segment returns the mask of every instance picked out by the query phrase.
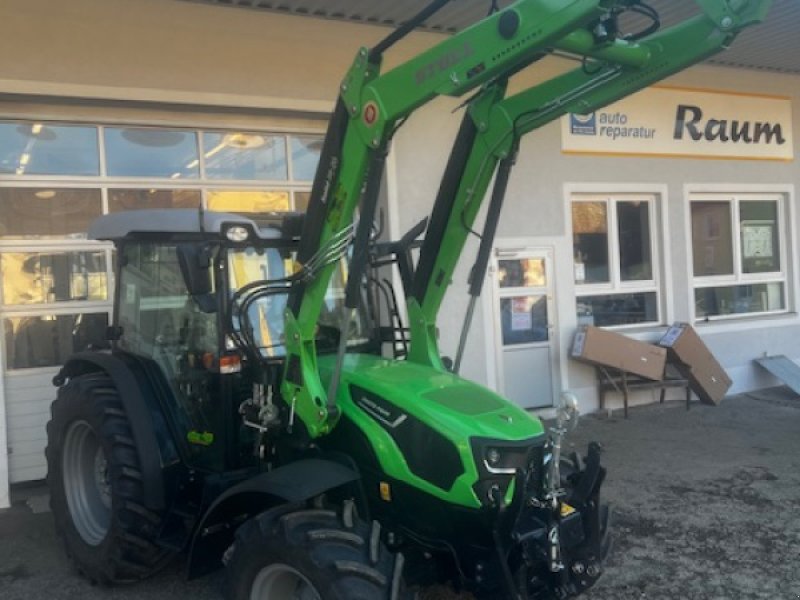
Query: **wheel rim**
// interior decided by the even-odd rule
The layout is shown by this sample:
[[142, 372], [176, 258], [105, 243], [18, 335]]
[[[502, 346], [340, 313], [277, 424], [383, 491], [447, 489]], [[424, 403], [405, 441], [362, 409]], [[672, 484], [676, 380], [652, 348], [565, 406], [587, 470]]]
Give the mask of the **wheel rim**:
[[321, 600], [320, 595], [308, 579], [298, 571], [288, 565], [275, 563], [263, 568], [255, 577], [251, 591], [250, 600]]
[[66, 499], [72, 521], [81, 538], [89, 545], [97, 546], [104, 540], [109, 530], [111, 519], [111, 487], [109, 482], [107, 460], [101, 444], [91, 426], [85, 421], [75, 421], [68, 427], [63, 448], [63, 481]]

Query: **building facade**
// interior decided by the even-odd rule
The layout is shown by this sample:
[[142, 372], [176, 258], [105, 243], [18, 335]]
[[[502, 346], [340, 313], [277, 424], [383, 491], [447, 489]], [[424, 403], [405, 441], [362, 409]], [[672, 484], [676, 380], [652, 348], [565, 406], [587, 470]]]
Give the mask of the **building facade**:
[[[45, 426], [54, 392], [50, 380], [67, 354], [102, 335], [111, 310], [112, 252], [110, 246], [85, 240], [88, 223], [100, 214], [124, 209], [190, 207], [242, 211], [304, 209], [322, 137], [340, 79], [360, 45], [370, 45], [386, 34], [385, 27], [176, 0], [73, 0], [65, 4], [39, 0], [6, 0], [0, 8], [4, 32], [0, 39], [0, 313], [5, 334], [0, 349], [0, 455], [0, 507], [8, 504], [8, 484], [44, 478]], [[485, 291], [471, 329], [461, 374], [506, 394], [528, 408], [550, 408], [565, 388], [577, 393], [584, 411], [597, 408], [594, 370], [567, 359], [576, 326], [586, 323], [610, 327], [642, 340], [656, 340], [674, 320], [693, 323], [734, 380], [733, 393], [778, 383], [753, 365], [753, 358], [779, 354], [800, 360], [798, 217], [796, 189], [800, 174], [792, 128], [800, 109], [800, 74], [703, 65], [672, 78], [647, 101], [623, 104], [590, 116], [553, 123], [524, 138], [511, 183]], [[396, 135], [387, 168], [384, 199], [389, 234], [396, 238], [429, 213], [460, 118], [457, 99], [439, 99], [414, 114]], [[478, 241], [471, 240], [439, 321], [443, 354], [454, 355], [467, 304], [466, 279]], [[439, 41], [444, 33], [416, 32], [387, 57], [390, 66]], [[675, 126], [676, 106], [684, 109], [681, 134], [689, 149], [652, 145], [648, 130]], [[518, 76], [512, 85], [517, 90], [558, 73], [566, 65], [555, 59]]]

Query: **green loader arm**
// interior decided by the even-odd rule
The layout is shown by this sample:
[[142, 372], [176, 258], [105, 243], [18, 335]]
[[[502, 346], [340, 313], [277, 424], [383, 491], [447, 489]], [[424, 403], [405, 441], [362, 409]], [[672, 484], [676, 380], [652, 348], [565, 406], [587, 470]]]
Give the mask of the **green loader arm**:
[[[439, 95], [460, 96], [481, 86], [486, 86], [470, 106], [469, 116], [456, 143], [462, 156], [450, 169], [451, 199], [437, 204], [423, 250], [409, 308], [412, 328], [412, 360], [441, 368], [435, 334], [436, 315], [468, 233], [499, 160], [510, 160], [520, 136], [570, 111], [588, 112], [644, 87], [724, 48], [744, 26], [762, 20], [772, 0], [697, 0], [705, 14], [640, 43], [618, 39], [607, 41], [597, 34], [598, 24], [635, 0], [520, 0], [383, 75], [379, 74], [383, 52], [423, 19], [449, 1], [437, 0], [406, 27], [371, 50], [361, 49], [344, 81], [329, 127], [315, 181], [297, 260], [308, 270], [304, 284], [294, 287], [285, 316], [287, 357], [281, 394], [291, 408], [292, 419], [299, 418], [312, 438], [328, 433], [338, 418], [335, 395], [347, 335], [342, 335], [338, 364], [328, 390], [324, 389], [317, 367], [315, 336], [321, 309], [335, 264], [353, 233], [354, 212], [361, 206], [345, 303], [353, 309], [366, 262], [368, 242], [388, 143], [399, 124], [417, 108]], [[502, 101], [506, 79], [553, 49], [577, 53], [595, 62], [596, 72], [575, 71]]]
[[[474, 89], [522, 69], [551, 48], [579, 51], [586, 56], [634, 65], [646, 63], [648, 53], [637, 44], [620, 40], [611, 43], [596, 42], [589, 28], [632, 0], [519, 0], [507, 8], [492, 15], [381, 76], [380, 71], [382, 52], [411, 28], [402, 28], [372, 50], [361, 49], [341, 86], [341, 91], [326, 137], [301, 238], [298, 260], [306, 271], [304, 283], [293, 288], [284, 319], [287, 355], [281, 394], [291, 408], [292, 421], [299, 419], [312, 439], [329, 432], [339, 416], [334, 394], [346, 346], [344, 333], [340, 344], [339, 363], [328, 390], [324, 389], [318, 371], [315, 336], [321, 310], [334, 267], [352, 233], [355, 209], [360, 205], [360, 219], [351, 260], [346, 305], [353, 308], [366, 262], [369, 233], [373, 220], [387, 146], [398, 124], [417, 108], [438, 96], [461, 96]], [[438, 0], [409, 23], [413, 27], [449, 1]]]
[[579, 68], [505, 99], [505, 82], [497, 82], [487, 87], [471, 102], [444, 177], [421, 252], [408, 304], [411, 343], [408, 360], [443, 369], [436, 334], [436, 318], [456, 265], [499, 163], [499, 170], [477, 261], [470, 278], [471, 299], [455, 363], [457, 371], [477, 297], [480, 293], [497, 223], [498, 214], [520, 137], [568, 113], [590, 113], [642, 89], [725, 49], [742, 29], [763, 20], [773, 0], [697, 0], [705, 13], [639, 41], [638, 51], [648, 59], [636, 65], [631, 62], [597, 61], [588, 68]]

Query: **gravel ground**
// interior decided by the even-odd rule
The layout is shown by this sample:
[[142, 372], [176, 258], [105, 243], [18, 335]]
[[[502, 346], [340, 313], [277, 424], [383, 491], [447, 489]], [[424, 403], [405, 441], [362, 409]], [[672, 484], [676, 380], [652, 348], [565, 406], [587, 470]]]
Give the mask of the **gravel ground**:
[[[718, 408], [694, 404], [687, 413], [678, 402], [631, 409], [631, 418], [586, 417], [570, 440], [580, 449], [590, 440], [600, 441], [606, 449], [604, 460], [609, 472], [604, 494], [614, 507], [615, 545], [603, 578], [584, 600], [795, 600], [800, 598], [800, 400], [783, 388], [729, 398]], [[216, 574], [197, 581], [185, 582], [178, 564], [150, 580], [133, 586], [110, 589], [91, 585], [74, 573], [54, 535], [51, 515], [46, 513], [46, 490], [35, 488], [13, 490], [14, 507], [0, 513], [0, 600], [145, 600], [188, 598], [195, 600], [220, 600], [221, 575]]]
[[800, 399], [784, 388], [726, 399], [720, 407], [694, 405], [688, 414], [677, 405], [651, 406], [631, 412], [631, 420], [586, 419], [585, 427], [576, 432], [582, 440], [597, 438], [604, 443], [609, 474], [606, 495], [614, 507], [615, 546], [604, 577], [585, 600], [681, 599], [694, 600], [794, 600], [800, 598]]

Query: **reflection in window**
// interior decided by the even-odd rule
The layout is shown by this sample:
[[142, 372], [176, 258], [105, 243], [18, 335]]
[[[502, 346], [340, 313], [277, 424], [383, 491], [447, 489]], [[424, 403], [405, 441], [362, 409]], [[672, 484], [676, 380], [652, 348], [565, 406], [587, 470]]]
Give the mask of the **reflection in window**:
[[[254, 281], [278, 280], [287, 276], [287, 265], [290, 269], [292, 260], [285, 260], [277, 249], [264, 249], [246, 248], [229, 253], [229, 288], [234, 293]], [[285, 352], [284, 341], [284, 323], [283, 314], [286, 306], [287, 294], [275, 294], [262, 296], [249, 306], [248, 319], [253, 328], [250, 333], [265, 357], [283, 356]], [[237, 318], [234, 326], [241, 330], [242, 325]]]
[[[342, 259], [333, 273], [320, 314], [317, 330], [316, 344], [318, 352], [327, 352], [337, 349], [343, 314], [351, 315], [348, 333], [348, 345], [355, 346], [369, 341], [370, 332], [364, 306], [353, 312], [346, 308], [344, 304], [347, 273], [347, 260]], [[275, 249], [242, 248], [228, 253], [229, 288], [232, 294], [254, 281], [282, 279], [292, 272], [297, 266], [293, 257], [287, 259]], [[251, 326], [250, 335], [265, 357], [276, 357], [285, 355], [284, 322], [283, 315], [288, 294], [276, 293], [259, 297], [250, 304], [247, 317]], [[241, 329], [245, 324], [237, 316], [234, 320], [234, 328]]]
[[651, 257], [651, 248], [649, 210], [649, 203], [637, 201], [619, 201], [616, 205], [618, 228], [619, 256], [620, 264], [620, 280], [625, 281], [647, 281], [653, 279], [653, 273]]
[[49, 315], [30, 317], [4, 318], [4, 325], [6, 348], [6, 367], [10, 369], [19, 369], [57, 366], [63, 364], [69, 356], [76, 352], [92, 348], [103, 348], [108, 345], [105, 337], [109, 316], [105, 313], [92, 314], [62, 315]]
[[577, 297], [577, 308], [578, 324], [592, 325], [600, 327], [607, 327], [658, 322], [658, 305], [656, 292], [642, 292]]
[[657, 215], [657, 205], [653, 196], [629, 194], [594, 200], [573, 200], [572, 204], [574, 261], [574, 276], [576, 284], [576, 315], [579, 323], [605, 327], [660, 323], [664, 317], [659, 314], [659, 284], [657, 274], [657, 231], [652, 226]]
[[71, 175], [84, 176], [99, 175], [99, 157], [97, 128], [89, 126], [68, 126], [33, 122], [35, 123], [0, 123], [0, 173], [22, 175]]
[[[130, 352], [152, 358], [158, 361], [173, 361], [172, 349], [177, 346], [189, 345], [211, 351], [216, 348], [216, 316], [211, 313], [203, 313], [189, 296], [179, 265], [175, 245], [128, 244], [124, 248], [125, 265], [120, 272], [119, 324], [123, 327], [123, 334], [119, 342], [119, 347]], [[166, 366], [174, 370], [175, 366], [169, 362]]]
[[573, 248], [575, 263], [575, 277], [576, 283], [602, 283], [610, 281], [608, 246], [607, 206], [605, 202], [572, 202]]
[[733, 246], [733, 240], [731, 228], [731, 204], [727, 202], [691, 202], [693, 260], [694, 276], [730, 275], [734, 273]]
[[65, 237], [85, 239], [89, 224], [102, 213], [101, 192], [97, 189], [0, 188], [0, 238], [8, 239], [51, 238], [61, 238]]
[[549, 341], [547, 299], [545, 295], [528, 295], [500, 299], [502, 335], [503, 343], [505, 346]]
[[547, 285], [545, 269], [545, 260], [540, 258], [530, 258], [528, 259], [500, 260], [498, 264], [499, 269], [498, 276], [499, 283], [501, 288], [516, 287], [542, 287]]
[[0, 254], [0, 265], [2, 269], [3, 299], [5, 305], [26, 304], [38, 304], [52, 302], [84, 300], [102, 301], [108, 298], [105, 252], [93, 252], [8, 253]]
[[313, 181], [319, 160], [323, 142], [322, 138], [318, 136], [310, 137], [302, 137], [292, 136], [291, 141], [292, 165], [292, 175], [294, 180], [302, 180]]
[[105, 128], [106, 166], [108, 176], [122, 176], [185, 179], [199, 178], [199, 166], [197, 134], [191, 131], [169, 130], [142, 128]]
[[132, 189], [109, 189], [108, 194], [108, 204], [109, 212], [116, 212], [128, 210], [155, 209], [198, 208], [201, 202], [201, 194], [199, 190]]
[[275, 136], [252, 133], [224, 133], [204, 132], [204, 147], [205, 173], [208, 178], [215, 179], [248, 180], [287, 180], [286, 140], [284, 136]]
[[208, 191], [208, 209], [214, 211], [244, 213], [249, 214], [288, 211], [290, 208], [289, 191], [246, 191], [232, 190], [228, 191]]
[[714, 316], [774, 312], [785, 310], [784, 283], [770, 283], [704, 288], [695, 289], [695, 299], [696, 317], [700, 319]]

